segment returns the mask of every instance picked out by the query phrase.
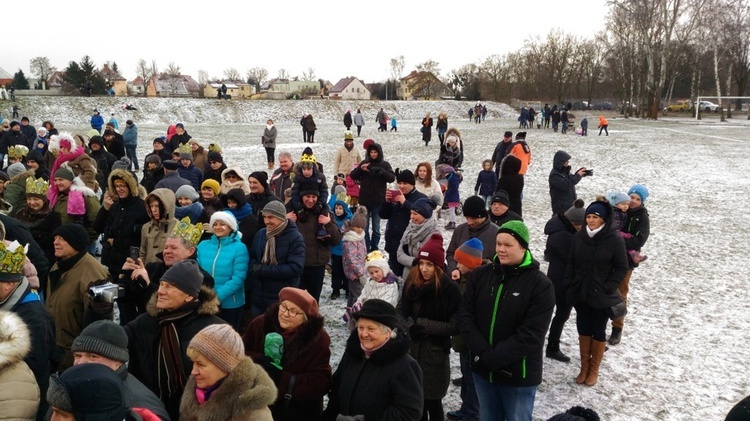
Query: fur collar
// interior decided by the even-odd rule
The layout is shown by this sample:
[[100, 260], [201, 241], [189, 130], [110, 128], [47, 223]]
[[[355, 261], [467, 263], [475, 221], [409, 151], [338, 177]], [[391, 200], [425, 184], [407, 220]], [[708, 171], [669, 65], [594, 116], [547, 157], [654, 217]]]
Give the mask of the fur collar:
[[73, 181], [73, 183], [69, 190], [82, 192], [84, 196], [97, 197], [97, 195], [95, 191], [85, 185], [84, 181], [78, 176], [76, 176]]
[[25, 182], [28, 177], [35, 177], [35, 170], [33, 169], [27, 169], [27, 170], [19, 174], [10, 179], [11, 184], [12, 183], [21, 181], [25, 187]]
[[122, 169], [116, 169], [111, 171], [108, 180], [108, 187], [110, 192], [115, 193], [114, 180], [118, 178], [126, 182], [128, 186], [130, 191], [130, 195], [135, 197], [139, 197], [144, 200], [147, 195], [144, 187], [139, 185], [137, 181], [130, 171]]
[[0, 312], [0, 372], [2, 372], [6, 367], [21, 362], [31, 349], [31, 342], [29, 330], [21, 318], [13, 312]]
[[[285, 342], [283, 361], [286, 365], [289, 361], [294, 361], [299, 357], [305, 354], [307, 350], [316, 344], [324, 325], [324, 319], [321, 315], [316, 317], [310, 317], [307, 322], [301, 325]], [[278, 322], [279, 303], [275, 303], [266, 311], [264, 319], [264, 332], [276, 332], [280, 333], [283, 331]]]
[[[395, 360], [408, 352], [410, 347], [410, 340], [401, 329], [395, 329], [396, 334], [395, 338], [391, 338], [384, 346], [373, 353], [369, 360], [376, 365], [385, 365]], [[356, 328], [350, 335], [346, 345], [346, 351], [353, 359], [360, 360], [365, 359], [364, 352], [361, 347]]]
[[195, 393], [196, 384], [193, 376], [190, 377], [185, 388], [180, 407], [180, 414], [189, 420], [204, 421], [222, 421], [234, 419], [247, 419], [251, 412], [266, 409], [275, 401], [278, 393], [274, 383], [263, 369], [252, 361], [249, 357], [245, 357], [235, 369], [227, 375], [224, 381], [205, 403], [200, 405], [197, 400]]
[[[219, 312], [219, 301], [216, 292], [212, 289], [204, 285], [200, 289], [199, 295], [200, 305], [196, 311], [196, 315], [217, 315]], [[153, 317], [157, 317], [158, 311], [156, 307], [157, 295], [159, 293], [154, 293], [149, 301], [147, 305], [147, 313]]]

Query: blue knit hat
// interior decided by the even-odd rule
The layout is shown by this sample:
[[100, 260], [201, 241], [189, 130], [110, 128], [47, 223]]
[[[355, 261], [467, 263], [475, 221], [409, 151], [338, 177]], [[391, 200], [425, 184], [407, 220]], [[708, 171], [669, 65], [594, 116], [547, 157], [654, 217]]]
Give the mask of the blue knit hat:
[[590, 204], [587, 208], [585, 212], [586, 216], [593, 214], [598, 216], [606, 221], [608, 220], [611, 213], [611, 208], [607, 202], [599, 201], [595, 201]]
[[634, 184], [628, 191], [628, 195], [632, 194], [633, 193], [637, 194], [641, 199], [643, 203], [645, 203], [650, 194], [648, 188], [640, 184]]
[[428, 199], [424, 198], [420, 198], [414, 202], [411, 206], [411, 210], [416, 212], [422, 216], [426, 219], [430, 219], [433, 215], [433, 211], [436, 206], [434, 202]]
[[629, 196], [619, 191], [612, 191], [608, 193], [606, 197], [608, 201], [611, 206], [615, 206], [620, 203], [627, 202], [629, 203], [630, 199]]

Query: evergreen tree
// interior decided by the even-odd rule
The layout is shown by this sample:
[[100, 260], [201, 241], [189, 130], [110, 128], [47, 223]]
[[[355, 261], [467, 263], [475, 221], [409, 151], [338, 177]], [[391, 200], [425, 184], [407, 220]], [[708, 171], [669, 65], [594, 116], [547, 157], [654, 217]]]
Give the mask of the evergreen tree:
[[20, 68], [14, 75], [13, 80], [13, 85], [15, 89], [22, 90], [26, 90], [30, 89], [29, 82]]

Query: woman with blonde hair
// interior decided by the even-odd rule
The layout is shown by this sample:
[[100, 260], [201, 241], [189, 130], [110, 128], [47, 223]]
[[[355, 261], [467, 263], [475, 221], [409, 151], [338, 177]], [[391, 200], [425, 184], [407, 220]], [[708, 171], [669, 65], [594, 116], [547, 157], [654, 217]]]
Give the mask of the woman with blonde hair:
[[438, 206], [442, 206], [443, 199], [442, 198], [443, 193], [439, 184], [434, 178], [432, 165], [428, 162], [420, 162], [417, 166], [415, 172], [414, 172], [416, 180], [415, 188], [429, 198], [435, 196], [439, 196], [439, 202], [435, 202]]

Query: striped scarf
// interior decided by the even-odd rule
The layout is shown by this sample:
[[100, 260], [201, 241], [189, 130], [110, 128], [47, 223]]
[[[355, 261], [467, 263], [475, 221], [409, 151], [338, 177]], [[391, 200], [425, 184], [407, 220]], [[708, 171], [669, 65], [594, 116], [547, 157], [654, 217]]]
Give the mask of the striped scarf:
[[276, 251], [276, 237], [285, 230], [289, 222], [286, 218], [284, 222], [274, 229], [266, 232], [267, 240], [261, 262], [263, 264], [277, 264]]
[[187, 378], [184, 368], [180, 340], [175, 323], [195, 312], [200, 304], [196, 299], [173, 311], [160, 311], [157, 318], [161, 328], [160, 341], [158, 349], [158, 367], [159, 395], [160, 399], [169, 398], [182, 393], [186, 384]]

